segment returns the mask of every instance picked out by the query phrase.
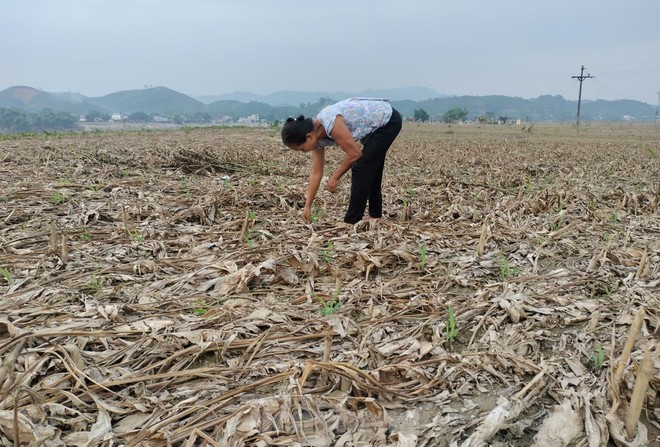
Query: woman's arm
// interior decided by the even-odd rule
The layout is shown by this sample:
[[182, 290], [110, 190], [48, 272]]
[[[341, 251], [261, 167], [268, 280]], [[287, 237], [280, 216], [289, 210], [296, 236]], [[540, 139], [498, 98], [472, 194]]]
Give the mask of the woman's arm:
[[346, 125], [343, 116], [339, 115], [336, 118], [331, 132], [331, 136], [344, 152], [345, 156], [340, 166], [338, 166], [328, 180], [327, 185], [327, 189], [331, 192], [336, 192], [336, 185], [340, 178], [350, 169], [352, 164], [362, 156], [361, 150], [350, 131]]
[[321, 182], [323, 175], [325, 153], [325, 149], [321, 148], [312, 151], [312, 165], [308, 183], [307, 193], [305, 205], [302, 215], [303, 220], [307, 223], [310, 223], [311, 209], [314, 200]]

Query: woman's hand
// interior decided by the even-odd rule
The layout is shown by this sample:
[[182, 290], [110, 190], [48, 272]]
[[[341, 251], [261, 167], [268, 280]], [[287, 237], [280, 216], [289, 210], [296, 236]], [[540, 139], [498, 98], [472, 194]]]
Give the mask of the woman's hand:
[[305, 206], [301, 214], [301, 216], [305, 223], [311, 223], [311, 219], [310, 221], [311, 215], [311, 207]]
[[333, 176], [330, 176], [330, 177], [327, 182], [326, 187], [327, 190], [332, 193], [336, 193], [338, 180]]

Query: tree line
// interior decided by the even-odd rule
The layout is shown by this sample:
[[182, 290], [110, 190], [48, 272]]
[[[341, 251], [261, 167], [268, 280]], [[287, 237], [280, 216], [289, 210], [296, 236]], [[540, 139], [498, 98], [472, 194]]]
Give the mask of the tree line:
[[44, 109], [35, 113], [27, 113], [21, 110], [16, 109], [0, 108], [0, 133], [17, 133], [47, 131], [68, 131], [75, 130], [77, 126], [78, 118], [66, 112], [57, 112], [50, 109]]
[[[468, 118], [468, 113], [467, 109], [463, 108], [456, 107], [451, 109], [446, 112], [441, 116], [441, 120], [446, 123], [450, 123], [464, 121]], [[414, 110], [413, 117], [414, 121], [427, 122], [430, 118], [428, 112], [422, 108]]]

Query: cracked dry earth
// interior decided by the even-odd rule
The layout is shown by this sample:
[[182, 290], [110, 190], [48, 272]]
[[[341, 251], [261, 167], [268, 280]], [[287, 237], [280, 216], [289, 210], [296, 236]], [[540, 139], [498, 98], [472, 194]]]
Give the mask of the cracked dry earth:
[[[451, 126], [407, 123], [388, 155], [384, 184], [385, 218], [348, 227], [341, 225], [350, 179], [341, 180], [338, 194], [319, 193], [311, 226], [299, 219], [310, 161], [306, 155], [283, 150], [277, 129], [199, 128], [159, 131], [92, 132], [1, 138], [0, 151], [0, 444], [39, 446], [628, 446], [659, 445], [660, 214], [660, 125], [586, 124], [578, 131], [571, 125], [501, 126]], [[327, 156], [328, 171], [340, 160], [337, 148]]]

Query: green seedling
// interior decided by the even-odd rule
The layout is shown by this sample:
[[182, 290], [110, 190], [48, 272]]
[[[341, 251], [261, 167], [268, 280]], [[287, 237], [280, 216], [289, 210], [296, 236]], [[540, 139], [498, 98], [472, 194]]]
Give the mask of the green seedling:
[[51, 200], [53, 204], [58, 205], [63, 203], [66, 202], [67, 198], [66, 195], [58, 191], [58, 192], [55, 193]]
[[4, 268], [1, 268], [0, 266], [0, 273], [10, 287], [11, 286], [13, 285], [13, 277], [10, 271]]
[[451, 343], [458, 335], [456, 328], [456, 321], [453, 307], [449, 305], [448, 310], [448, 317], [446, 327], [446, 337], [447, 341]]
[[519, 274], [520, 272], [520, 268], [516, 266], [512, 267], [509, 263], [507, 258], [501, 257], [498, 261], [499, 273], [498, 277], [502, 281], [506, 280], [510, 278]]
[[335, 252], [334, 251], [334, 246], [332, 241], [328, 241], [328, 242], [325, 248], [320, 250], [319, 253], [319, 259], [323, 262], [327, 263], [327, 264], [331, 263], [334, 257]]
[[551, 230], [552, 232], [556, 232], [557, 231], [563, 227], [565, 223], [563, 219], [560, 219], [551, 225]]
[[223, 186], [230, 190], [234, 192], [235, 188], [231, 181], [231, 180], [228, 176], [224, 176], [226, 177], [223, 177]]
[[91, 234], [86, 229], [78, 236], [78, 240], [81, 242], [89, 242], [92, 238]]
[[254, 242], [255, 233], [253, 229], [249, 229], [243, 238], [244, 241], [250, 249], [252, 249], [256, 246], [255, 241]]
[[339, 309], [341, 305], [338, 299], [339, 289], [331, 300], [325, 300], [319, 296], [317, 296], [318, 300], [320, 301], [322, 306], [320, 311], [323, 316], [327, 316], [335, 314]]
[[426, 265], [427, 257], [427, 249], [425, 244], [422, 244], [419, 248], [420, 262], [420, 266], [422, 270], [424, 270]]
[[592, 353], [592, 361], [593, 371], [597, 371], [603, 368], [604, 363], [605, 359], [605, 353], [603, 348], [601, 344], [597, 343], [595, 352]]
[[126, 229], [126, 233], [129, 238], [130, 239], [137, 242], [141, 242], [144, 241], [144, 236], [142, 236], [140, 232], [137, 229], [133, 230]]
[[611, 284], [613, 285], [607, 285], [603, 286], [603, 291], [607, 296], [611, 296], [618, 288], [617, 284], [615, 283]]
[[192, 309], [192, 313], [199, 316], [199, 315], [203, 315], [207, 313], [209, 311], [209, 307], [207, 303], [202, 300], [199, 300], [195, 302], [195, 306], [197, 306]]
[[93, 276], [91, 281], [87, 284], [86, 288], [90, 293], [94, 294], [98, 293], [102, 290], [104, 282], [103, 278], [98, 278], [94, 276]]
[[313, 207], [310, 217], [310, 221], [311, 223], [315, 223], [319, 221], [323, 215], [323, 211], [321, 211], [315, 210]]

